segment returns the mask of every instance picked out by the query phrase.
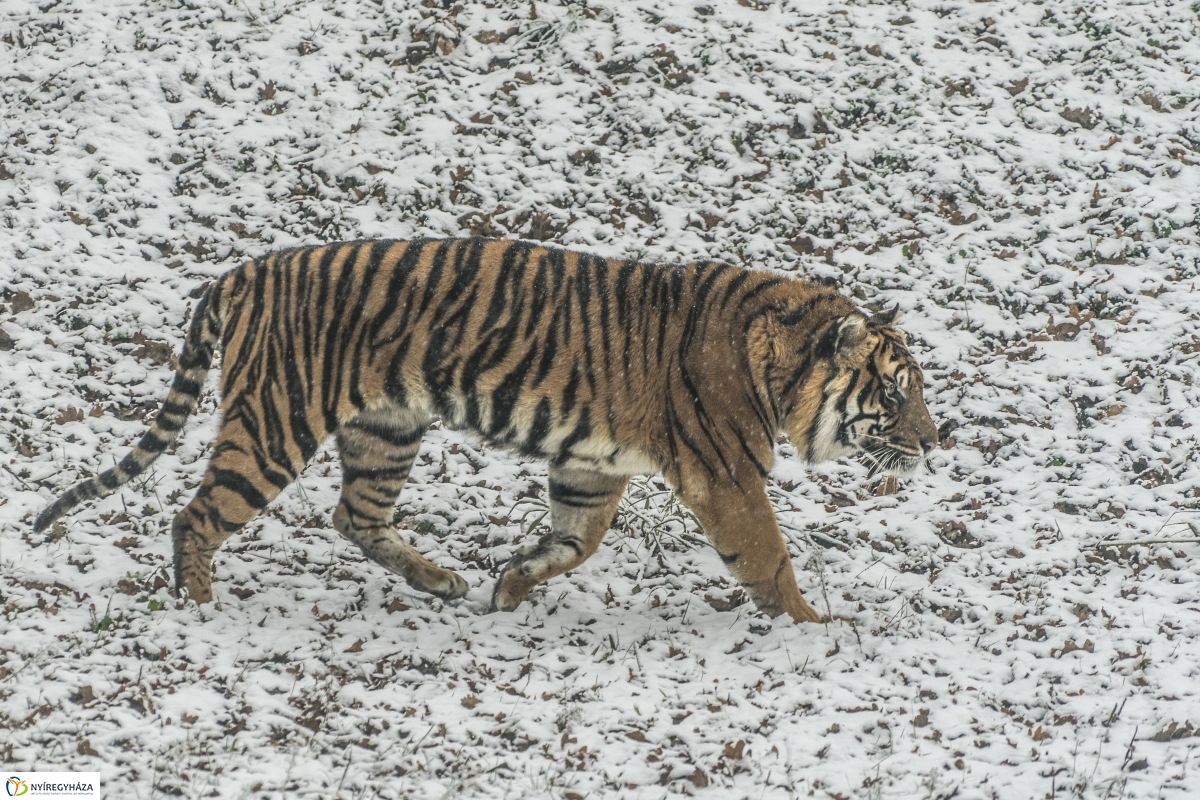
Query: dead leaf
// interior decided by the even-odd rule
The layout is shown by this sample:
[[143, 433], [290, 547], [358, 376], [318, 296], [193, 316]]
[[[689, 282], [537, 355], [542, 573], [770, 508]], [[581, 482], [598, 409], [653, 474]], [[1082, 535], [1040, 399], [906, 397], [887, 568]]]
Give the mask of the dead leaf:
[[33, 308], [35, 304], [31, 296], [26, 291], [18, 291], [12, 298], [10, 302], [12, 311], [14, 314], [29, 310]]
[[72, 407], [68, 407], [56, 417], [56, 424], [60, 425], [72, 422], [81, 421], [85, 418], [85, 413], [80, 409]]

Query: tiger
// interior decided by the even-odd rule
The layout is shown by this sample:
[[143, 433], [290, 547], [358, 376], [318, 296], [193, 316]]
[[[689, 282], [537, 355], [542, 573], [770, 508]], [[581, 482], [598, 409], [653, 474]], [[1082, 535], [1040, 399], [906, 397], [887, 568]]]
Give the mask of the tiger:
[[427, 429], [435, 419], [493, 445], [548, 462], [550, 530], [506, 561], [490, 595], [492, 611], [514, 611], [534, 587], [578, 567], [598, 550], [631, 475], [660, 473], [698, 523], [735, 579], [763, 614], [808, 623], [823, 619], [802, 596], [766, 488], [780, 433], [811, 463], [857, 454], [875, 471], [901, 475], [923, 466], [939, 439], [923, 397], [923, 374], [891, 312], [866, 313], [829, 282], [708, 260], [678, 265], [609, 258], [520, 240], [469, 238], [347, 241], [282, 250], [249, 261], [209, 283], [198, 299], [168, 395], [138, 445], [114, 467], [69, 489], [37, 516], [32, 527], [40, 532], [79, 503], [108, 495], [144, 471], [175, 441], [198, 401], [215, 356], [220, 351], [220, 425], [201, 484], [171, 525], [176, 592], [201, 604], [212, 601], [212, 561], [219, 548], [293, 482], [329, 436], [335, 439], [343, 478], [331, 525], [371, 560], [406, 580], [413, 589], [448, 600], [464, 597], [469, 584], [455, 571], [433, 564], [412, 546], [394, 522], [395, 507]]

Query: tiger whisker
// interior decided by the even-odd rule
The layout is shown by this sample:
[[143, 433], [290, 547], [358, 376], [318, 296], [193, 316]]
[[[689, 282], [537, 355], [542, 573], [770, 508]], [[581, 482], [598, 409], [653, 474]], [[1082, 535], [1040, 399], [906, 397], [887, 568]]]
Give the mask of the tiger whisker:
[[869, 477], [873, 477], [881, 473], [900, 474], [910, 474], [923, 465], [932, 472], [932, 468], [925, 457], [907, 453], [889, 444], [863, 448], [860, 453], [867, 463]]

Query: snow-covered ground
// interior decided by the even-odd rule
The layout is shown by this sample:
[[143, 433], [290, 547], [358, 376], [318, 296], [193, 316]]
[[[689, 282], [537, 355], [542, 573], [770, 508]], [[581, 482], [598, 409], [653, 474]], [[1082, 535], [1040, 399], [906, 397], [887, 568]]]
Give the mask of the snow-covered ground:
[[[1189, 2], [915, 0], [874, 4], [752, 0], [441, 3], [228, 0], [5, 0], [0, 6], [0, 595], [0, 766], [102, 771], [107, 797], [659, 798], [676, 792], [704, 797], [1189, 798], [1200, 795], [1200, 534], [1200, 467], [1196, 466], [1200, 162], [1200, 17]], [[414, 594], [330, 530], [340, 473], [326, 450], [276, 505], [217, 555], [215, 605], [180, 605], [168, 594], [169, 521], [199, 479], [216, 423], [212, 396], [152, 475], [36, 536], [29, 522], [55, 493], [123, 456], [166, 391], [194, 289], [241, 259], [279, 246], [369, 236], [471, 233], [529, 236], [609, 254], [671, 260], [710, 257], [834, 278], [869, 307], [898, 303], [929, 382], [927, 398], [944, 440], [934, 474], [910, 477], [889, 495], [855, 462], [804, 468], [783, 444], [772, 490], [806, 597], [836, 620], [824, 626], [772, 622], [755, 613], [657, 481], [640, 482], [600, 554], [513, 614], [484, 614], [496, 570], [542, 522], [544, 468], [435, 428], [400, 506], [417, 546], [473, 583], [466, 600], [447, 605]]]

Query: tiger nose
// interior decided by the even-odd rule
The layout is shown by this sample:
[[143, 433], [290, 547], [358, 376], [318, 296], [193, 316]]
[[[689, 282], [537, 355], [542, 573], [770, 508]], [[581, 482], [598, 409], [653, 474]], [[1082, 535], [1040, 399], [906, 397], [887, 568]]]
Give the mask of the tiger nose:
[[920, 443], [920, 445], [925, 455], [927, 455], [937, 447], [938, 442], [936, 438], [923, 438]]

